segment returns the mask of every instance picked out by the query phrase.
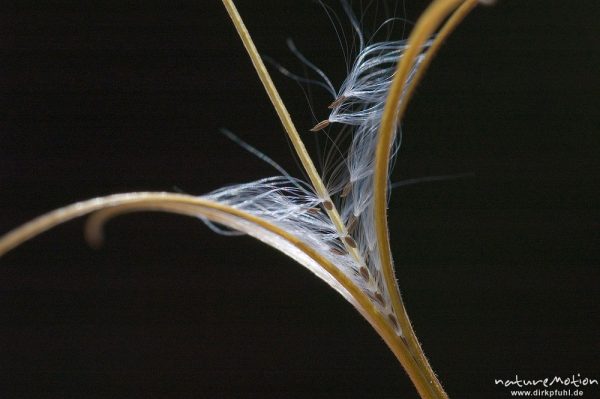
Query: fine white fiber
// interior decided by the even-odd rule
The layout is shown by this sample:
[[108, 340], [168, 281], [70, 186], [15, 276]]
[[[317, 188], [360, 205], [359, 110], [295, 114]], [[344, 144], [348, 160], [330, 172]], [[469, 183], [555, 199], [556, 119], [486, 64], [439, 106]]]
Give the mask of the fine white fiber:
[[[329, 117], [310, 130], [317, 132], [326, 128], [331, 147], [326, 156], [321, 178], [326, 184], [327, 193], [319, 195], [310, 184], [293, 177], [265, 155], [224, 130], [224, 134], [277, 169], [281, 175], [219, 189], [201, 198], [224, 204], [262, 218], [304, 241], [333, 263], [367, 295], [383, 315], [387, 316], [399, 336], [403, 333], [395, 320], [390, 296], [383, 278], [374, 222], [373, 181], [375, 154], [379, 129], [388, 92], [398, 63], [407, 47], [406, 41], [402, 40], [366, 43], [358, 21], [347, 1], [342, 1], [342, 6], [357, 38], [358, 49], [346, 78], [337, 90], [323, 72], [300, 52], [290, 39], [287, 44], [293, 54], [318, 76], [319, 80], [299, 77], [275, 62], [271, 62], [283, 74], [298, 81], [320, 86], [333, 95], [335, 100], [330, 106]], [[428, 41], [414, 61], [408, 79], [407, 88], [430, 47]], [[395, 144], [390, 156], [395, 157], [399, 146], [400, 137], [398, 124]], [[332, 216], [332, 211], [339, 215], [340, 224]], [[219, 232], [220, 228], [210, 223], [212, 229]]]

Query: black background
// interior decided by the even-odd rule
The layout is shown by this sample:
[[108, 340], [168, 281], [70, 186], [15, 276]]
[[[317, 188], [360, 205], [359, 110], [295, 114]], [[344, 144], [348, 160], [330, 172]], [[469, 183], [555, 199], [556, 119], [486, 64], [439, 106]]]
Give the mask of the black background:
[[[507, 389], [494, 386], [493, 378], [538, 378], [576, 373], [600, 379], [597, 357], [600, 351], [598, 293], [599, 273], [598, 110], [598, 2], [582, 1], [506, 1], [474, 11], [441, 51], [409, 109], [394, 180], [473, 171], [475, 178], [415, 185], [396, 190], [389, 206], [399, 284], [422, 345], [451, 398], [508, 397]], [[194, 219], [160, 214], [135, 214], [110, 222], [104, 248], [91, 251], [81, 235], [83, 221], [70, 222], [18, 248], [0, 260], [0, 398], [69, 397], [337, 397], [412, 398], [418, 396], [401, 367], [369, 325], [340, 296], [291, 260], [250, 238], [218, 237]], [[112, 193], [140, 190], [178, 190], [199, 195], [224, 185], [272, 175], [274, 170], [219, 134], [218, 128], [227, 127], [299, 176], [286, 139], [220, 1], [176, 2], [160, 6], [144, 1], [87, 6], [56, 2], [5, 2], [1, 8], [0, 226], [2, 233], [40, 214], [75, 201]], [[302, 65], [285, 49], [288, 36], [339, 85], [346, 69], [335, 34], [320, 7], [309, 1], [240, 1], [239, 7], [260, 50], [302, 75]], [[275, 80], [301, 132], [315, 124], [299, 85], [275, 73]], [[329, 98], [314, 89], [310, 99], [318, 119], [325, 117]], [[406, 16], [414, 21], [425, 4], [419, 1], [406, 3]], [[586, 397], [595, 397], [600, 389], [585, 389]]]

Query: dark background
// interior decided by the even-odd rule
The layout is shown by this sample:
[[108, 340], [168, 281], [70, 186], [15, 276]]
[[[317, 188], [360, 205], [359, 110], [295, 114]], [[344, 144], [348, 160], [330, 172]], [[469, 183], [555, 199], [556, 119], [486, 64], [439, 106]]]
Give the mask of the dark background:
[[[396, 190], [389, 206], [398, 280], [418, 337], [451, 398], [508, 397], [507, 389], [494, 386], [493, 378], [538, 378], [578, 374], [599, 379], [598, 245], [600, 218], [598, 143], [598, 1], [506, 1], [474, 11], [441, 51], [409, 109], [394, 180], [473, 171], [473, 178], [415, 185]], [[83, 221], [70, 222], [18, 248], [0, 260], [0, 398], [73, 397], [320, 397], [413, 398], [417, 396], [403, 370], [375, 332], [339, 295], [291, 260], [248, 237], [230, 238], [215, 235], [195, 219], [160, 214], [136, 214], [110, 222], [104, 247], [96, 252], [87, 246], [81, 234]], [[219, 134], [218, 128], [227, 127], [299, 176], [285, 136], [219, 0], [179, 2], [161, 6], [146, 2], [107, 3], [93, 7], [62, 2], [3, 2], [0, 11], [0, 91], [0, 231], [4, 232], [42, 213], [79, 200], [113, 193], [140, 190], [179, 190], [197, 195], [230, 183], [243, 182], [274, 174], [271, 168]], [[302, 65], [285, 49], [288, 36], [339, 85], [346, 69], [335, 34], [320, 7], [309, 1], [240, 1], [239, 7], [261, 51], [302, 75]], [[299, 85], [273, 73], [299, 129], [304, 132], [315, 123]], [[321, 120], [330, 98], [313, 89], [310, 102]], [[414, 21], [425, 4], [407, 1], [405, 16]], [[584, 397], [595, 397], [600, 389], [586, 389]]]

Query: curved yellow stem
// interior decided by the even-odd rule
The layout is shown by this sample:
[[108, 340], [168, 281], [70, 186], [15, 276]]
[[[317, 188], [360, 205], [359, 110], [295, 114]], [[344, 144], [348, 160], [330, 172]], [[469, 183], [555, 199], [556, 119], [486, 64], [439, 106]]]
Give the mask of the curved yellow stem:
[[442, 45], [449, 36], [464, 19], [477, 5], [482, 0], [467, 0], [456, 9], [436, 35], [424, 58], [414, 76], [408, 89], [404, 95], [403, 100], [400, 106], [399, 115], [399, 120], [401, 120], [407, 106], [416, 88], [422, 79], [429, 66]]
[[[432, 370], [419, 344], [409, 319], [399, 291], [393, 265], [387, 221], [387, 186], [389, 178], [389, 160], [397, 125], [403, 116], [410, 98], [428, 66], [446, 38], [476, 5], [478, 0], [435, 0], [419, 19], [408, 40], [407, 50], [398, 65], [387, 97], [378, 138], [375, 161], [374, 188], [375, 227], [384, 280], [388, 286], [394, 310], [402, 329], [405, 333], [408, 347], [433, 385], [436, 397], [448, 398]], [[411, 68], [424, 44], [453, 11], [455, 11], [440, 30], [425, 57], [410, 86], [406, 88], [406, 82]]]
[[[379, 132], [375, 161], [374, 184], [374, 197], [375, 219], [379, 253], [383, 266], [384, 281], [389, 284], [393, 284], [389, 290], [395, 310], [400, 310], [401, 301], [394, 272], [387, 226], [387, 188], [390, 153], [395, 136], [397, 124], [401, 116], [400, 111], [406, 107], [399, 104], [410, 69], [425, 42], [435, 31], [447, 16], [462, 0], [437, 0], [428, 8], [418, 21], [409, 38], [406, 51], [397, 68], [386, 102]], [[406, 101], [401, 102], [406, 105]]]
[[235, 208], [208, 200], [187, 195], [161, 192], [138, 192], [140, 193], [117, 194], [76, 203], [45, 214], [17, 228], [0, 238], [0, 257], [24, 242], [58, 225], [93, 212], [100, 212], [91, 218], [87, 229], [88, 237], [98, 238], [101, 227], [110, 218], [124, 213], [144, 211], [159, 211], [191, 216], [196, 218], [202, 216], [214, 222], [223, 224], [235, 229], [241, 229], [268, 243], [264, 236], [237, 222], [237, 219], [241, 220], [278, 237], [296, 248], [321, 267], [328, 277], [325, 281], [332, 279], [336, 285], [329, 284], [344, 295], [372, 326], [383, 339], [394, 354], [403, 364], [410, 365], [407, 369], [410, 377], [418, 387], [424, 387], [428, 384], [421, 374], [414, 374], [418, 369], [415, 360], [384, 316], [376, 308], [370, 298], [337, 267], [315, 249], [294, 235], [258, 217]]

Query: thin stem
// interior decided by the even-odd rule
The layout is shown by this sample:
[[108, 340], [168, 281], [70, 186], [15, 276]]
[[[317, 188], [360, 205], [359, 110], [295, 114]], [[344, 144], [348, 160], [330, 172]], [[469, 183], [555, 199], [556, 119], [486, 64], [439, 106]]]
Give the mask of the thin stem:
[[[276, 88], [262, 60], [244, 23], [235, 6], [231, 0], [222, 0], [250, 57], [260, 79], [297, 153], [318, 196], [330, 204], [325, 209], [341, 237], [348, 235], [347, 229], [341, 218], [337, 209], [331, 200], [330, 196], [307, 151]], [[415, 357], [410, 353], [406, 356], [407, 351], [406, 344], [397, 334], [393, 334], [386, 342], [400, 361], [423, 398], [436, 398], [429, 381], [428, 373], [419, 366]], [[361, 264], [366, 264], [359, 251], [348, 244], [345, 240], [341, 240], [347, 251]], [[390, 322], [384, 318], [384, 323], [390, 328]], [[379, 330], [380, 335], [384, 336]]]
[[[402, 302], [393, 270], [391, 254], [389, 243], [385, 202], [388, 164], [395, 123], [397, 119], [396, 105], [399, 100], [408, 71], [424, 41], [428, 38], [444, 19], [462, 1], [458, 0], [439, 0], [430, 6], [411, 35], [413, 45], [404, 56], [404, 60], [400, 64], [387, 101], [382, 127], [381, 132], [387, 131], [392, 140], [380, 140], [377, 150], [375, 188], [375, 212], [377, 237], [383, 268], [384, 279], [391, 297], [392, 307], [408, 340], [411, 356], [416, 362], [403, 360], [399, 358], [420, 394], [424, 398], [448, 398], [427, 361], [418, 343]], [[267, 71], [238, 12], [231, 0], [222, 0], [240, 36], [258, 74], [317, 193], [323, 199], [333, 205], [327, 190], [315, 168]], [[325, 209], [341, 236], [348, 232], [335, 206]], [[343, 242], [350, 254], [362, 263], [360, 253]], [[443, 32], [432, 54], [437, 50], [449, 30]], [[382, 155], [380, 147], [382, 143], [387, 147]], [[386, 172], [380, 174], [378, 183], [377, 170]], [[390, 115], [390, 104], [394, 105]], [[382, 158], [385, 164], [382, 168]], [[378, 185], [383, 177], [383, 183]], [[396, 341], [400, 342], [396, 336]]]
[[466, 0], [463, 4], [458, 7], [455, 12], [451, 15], [443, 26], [439, 31], [436, 36], [414, 76], [409, 87], [403, 97], [403, 101], [400, 105], [399, 118], [398, 120], [401, 120], [407, 106], [416, 88], [422, 79], [425, 73], [442, 45], [449, 36], [472, 10], [477, 6], [479, 0]]
[[[332, 276], [343, 286], [345, 290], [352, 293], [354, 298], [358, 298], [362, 308], [375, 310], [374, 305], [365, 306], [370, 301], [350, 279], [316, 250], [292, 234], [280, 228], [261, 218], [230, 206], [209, 200], [188, 195], [162, 192], [136, 192], [138, 193], [116, 194], [104, 197], [100, 197], [66, 206], [40, 216], [0, 237], [0, 257], [32, 238], [58, 225], [93, 212], [99, 212], [97, 216], [92, 218], [87, 228], [87, 236], [97, 243], [101, 236], [99, 232], [103, 224], [109, 218], [124, 213], [144, 210], [163, 211], [188, 215], [196, 217], [202, 216], [214, 222], [222, 223], [236, 229], [240, 229], [240, 225], [236, 225], [221, 216], [226, 215], [242, 219], [283, 238], [318, 262], [328, 274]], [[247, 227], [244, 232], [252, 234]]]
[[[123, 213], [145, 211], [160, 211], [196, 217], [201, 216], [214, 222], [223, 224], [235, 229], [241, 229], [263, 241], [270, 243], [260, 232], [236, 222], [238, 218], [282, 239], [302, 252], [323, 269], [327, 276], [324, 280], [348, 299], [384, 340], [394, 354], [407, 368], [410, 377], [420, 387], [428, 382], [418, 373], [418, 368], [411, 354], [384, 317], [360, 288], [355, 284], [337, 267], [315, 249], [295, 236], [261, 218], [232, 207], [208, 200], [187, 195], [159, 192], [140, 192], [136, 193], [117, 194], [76, 203], [45, 214], [13, 230], [0, 238], [0, 257], [15, 247], [40, 234], [58, 225], [93, 212], [98, 212], [91, 217], [87, 227], [87, 236], [98, 242], [103, 224], [109, 219]], [[336, 283], [331, 283], [330, 279]]]
[[[465, 16], [476, 4], [477, 0], [437, 0], [431, 4], [418, 21], [409, 38], [406, 51], [396, 70], [389, 92], [383, 114], [376, 151], [374, 181], [374, 195], [375, 227], [378, 243], [378, 249], [382, 265], [382, 272], [390, 294], [393, 307], [406, 338], [410, 351], [416, 358], [419, 365], [427, 375], [430, 381], [434, 392], [432, 396], [421, 396], [425, 398], [448, 398], [427, 360], [416, 337], [400, 295], [393, 267], [387, 220], [387, 184], [389, 177], [389, 163], [390, 153], [395, 136], [396, 127], [405, 112], [408, 101], [425, 70], [440, 47], [443, 41]], [[402, 98], [409, 73], [423, 45], [454, 9], [458, 8], [440, 31], [425, 59], [412, 84], [406, 92], [406, 96]]]
[[242, 19], [232, 0], [223, 0], [224, 5], [240, 37], [258, 75], [297, 154], [303, 167], [304, 168], [317, 195], [325, 204], [325, 210], [335, 227], [347, 252], [350, 253], [359, 264], [365, 264], [364, 260], [359, 251], [348, 244], [342, 237], [349, 236], [347, 228], [332, 200], [329, 193], [308, 153], [304, 144], [270, 76]]

